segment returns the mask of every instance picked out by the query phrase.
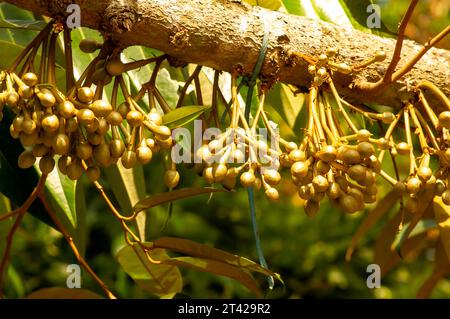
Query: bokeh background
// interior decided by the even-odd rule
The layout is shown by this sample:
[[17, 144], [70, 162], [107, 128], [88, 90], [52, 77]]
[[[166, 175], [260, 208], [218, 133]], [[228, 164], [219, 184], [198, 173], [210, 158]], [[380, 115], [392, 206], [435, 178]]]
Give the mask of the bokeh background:
[[[304, 214], [302, 204], [292, 184], [286, 178], [280, 188], [281, 200], [277, 203], [269, 203], [261, 192], [256, 192], [256, 203], [262, 244], [269, 267], [284, 278], [285, 287], [277, 287], [272, 291], [267, 291], [267, 296], [275, 298], [412, 298], [431, 271], [432, 252], [427, 252], [414, 261], [404, 261], [385, 276], [380, 289], [369, 289], [366, 285], [366, 266], [372, 263], [374, 241], [386, 217], [363, 238], [351, 262], [346, 262], [344, 257], [351, 238], [366, 212], [350, 215], [346, 215], [325, 203], [317, 216], [311, 219]], [[168, 235], [185, 238], [204, 243], [257, 261], [255, 245], [253, 240], [246, 191], [238, 188], [236, 192], [201, 196], [176, 202], [173, 206], [173, 212], [169, 218], [167, 205], [151, 209], [149, 216], [149, 226], [153, 237]], [[24, 297], [31, 292], [40, 288], [66, 285], [66, 265], [77, 262], [61, 234], [27, 214], [14, 240], [12, 262], [8, 275], [9, 280], [4, 293], [10, 298]], [[85, 180], [89, 235], [86, 258], [96, 272], [120, 298], [148, 298], [121, 269], [114, 258], [114, 254], [123, 243], [121, 228], [108, 211], [95, 189]], [[244, 287], [229, 279], [182, 269], [184, 284], [183, 298], [238, 298], [253, 297]], [[449, 24], [449, 0], [420, 1], [407, 31], [407, 36], [422, 43]], [[381, 1], [383, 23], [394, 31], [409, 1]], [[145, 168], [147, 191], [151, 194], [165, 191], [162, 185], [163, 161], [156, 157], [152, 165]], [[181, 187], [198, 186], [204, 185], [194, 172], [181, 167], [183, 177]], [[432, 298], [446, 298], [450, 296], [450, 281], [448, 277], [439, 283], [432, 294]], [[87, 273], [83, 272], [81, 287], [102, 293]], [[439, 46], [450, 49], [450, 41], [443, 41]], [[268, 287], [264, 277], [257, 277], [263, 287]]]

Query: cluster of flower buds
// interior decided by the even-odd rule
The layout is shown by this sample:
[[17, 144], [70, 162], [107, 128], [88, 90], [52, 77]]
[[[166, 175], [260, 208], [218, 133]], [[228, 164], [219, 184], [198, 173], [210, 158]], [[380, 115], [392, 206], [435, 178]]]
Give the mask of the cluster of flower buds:
[[[310, 63], [308, 70], [312, 77], [306, 105], [307, 125], [303, 138], [299, 144], [282, 139], [264, 110], [265, 90], [261, 89], [259, 108], [251, 119], [245, 117], [239, 103], [236, 81], [237, 74], [232, 75], [232, 96], [229, 128], [210, 141], [206, 141], [194, 154], [200, 161], [192, 167], [209, 183], [220, 183], [228, 190], [235, 188], [238, 180], [243, 187], [263, 188], [268, 200], [278, 200], [280, 196], [276, 187], [281, 181], [280, 169], [286, 167], [290, 169], [292, 180], [305, 204], [307, 216], [314, 216], [319, 210], [321, 201], [326, 197], [346, 212], [353, 213], [376, 201], [378, 192], [377, 181], [378, 176], [392, 184], [399, 197], [407, 196], [406, 208], [412, 212], [416, 209], [423, 193], [432, 188], [434, 195], [441, 196], [444, 203], [450, 206], [450, 102], [433, 84], [426, 82], [416, 85], [417, 101], [407, 103], [395, 114], [391, 112], [378, 113], [361, 106], [355, 106], [340, 97], [333, 82], [333, 74], [358, 72], [373, 63], [385, 60], [385, 52], [378, 52], [368, 61], [352, 67], [344, 63], [336, 62], [338, 51], [331, 49], [316, 59], [300, 55]], [[0, 121], [6, 104], [14, 114], [10, 128], [11, 137], [19, 139], [25, 150], [18, 159], [19, 168], [31, 168], [39, 158], [39, 169], [47, 175], [57, 166], [61, 173], [76, 181], [85, 171], [90, 180], [95, 181], [100, 178], [100, 168], [119, 163], [129, 170], [136, 165], [149, 163], [155, 153], [161, 150], [171, 150], [174, 145], [171, 129], [164, 125], [162, 115], [156, 108], [157, 103], [165, 113], [172, 110], [156, 87], [155, 82], [159, 68], [166, 55], [123, 64], [119, 51], [108, 42], [100, 43], [87, 39], [80, 41], [80, 49], [87, 53], [100, 52], [76, 81], [68, 75], [67, 80], [71, 84], [64, 93], [56, 84], [54, 44], [58, 34], [63, 31], [61, 24], [54, 22], [45, 28], [17, 59], [11, 68], [0, 72]], [[157, 63], [149, 82], [144, 84], [135, 97], [131, 96], [124, 81], [124, 74], [153, 62]], [[409, 172], [403, 179], [397, 172], [394, 178], [384, 171], [381, 166], [387, 152], [393, 160], [397, 156], [409, 158]], [[378, 122], [381, 129], [386, 128], [384, 136], [376, 138], [366, 129], [355, 124], [355, 113], [372, 122]], [[446, 110], [436, 115], [422, 91], [424, 87], [431, 90], [442, 102]], [[179, 184], [180, 176], [173, 161], [163, 177], [166, 187], [173, 188]], [[37, 49], [50, 41], [49, 50], [45, 49], [38, 72], [34, 68]], [[393, 133], [400, 123], [404, 123], [405, 141], [395, 142]], [[104, 87], [112, 83], [112, 96], [104, 99]], [[150, 97], [148, 111], [140, 102], [144, 96]], [[432, 168], [432, 157], [438, 157], [439, 166]], [[261, 134], [258, 125], [262, 122], [267, 134]], [[125, 100], [121, 103], [117, 102], [120, 95]], [[176, 105], [182, 104], [184, 93]], [[64, 31], [65, 41], [70, 32]]]
[[[130, 95], [123, 79], [122, 73], [158, 60], [155, 58], [124, 64], [120, 61], [120, 53], [112, 54], [113, 50], [104, 49], [106, 46], [87, 39], [81, 41], [80, 48], [85, 52], [93, 52], [101, 48], [100, 54], [89, 65], [77, 81], [63, 93], [56, 83], [54, 58], [55, 54], [55, 46], [50, 46], [41, 59], [38, 75], [35, 71], [35, 51], [49, 41], [55, 43], [58, 35], [62, 31], [60, 23], [54, 22], [48, 25], [33, 41], [18, 58], [13, 68], [0, 72], [0, 121], [3, 117], [4, 105], [8, 105], [14, 115], [10, 129], [12, 138], [19, 139], [25, 150], [19, 157], [18, 166], [25, 169], [32, 167], [39, 158], [39, 167], [42, 173], [49, 174], [57, 166], [60, 172], [77, 181], [85, 171], [90, 180], [95, 181], [100, 178], [100, 169], [119, 162], [127, 169], [133, 168], [136, 164], [146, 164], [150, 162], [154, 154], [162, 149], [170, 149], [173, 144], [171, 129], [163, 125], [162, 116], [153, 105], [147, 113], [139, 104], [142, 94], [134, 98]], [[166, 173], [166, 184], [170, 187], [175, 187], [179, 180], [178, 172], [172, 168]], [[112, 97], [109, 99], [103, 98], [104, 86], [114, 81]], [[117, 103], [119, 88], [125, 100], [122, 104]], [[21, 65], [23, 69], [18, 73], [14, 70]], [[70, 73], [74, 70], [65, 70]], [[68, 63], [66, 67], [73, 65]]]

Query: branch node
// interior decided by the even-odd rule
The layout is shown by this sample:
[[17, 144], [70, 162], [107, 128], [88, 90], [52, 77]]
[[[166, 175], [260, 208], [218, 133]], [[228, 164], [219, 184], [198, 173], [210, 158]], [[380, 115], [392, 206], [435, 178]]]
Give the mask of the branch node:
[[130, 31], [133, 27], [139, 20], [138, 8], [135, 1], [120, 0], [118, 1], [112, 1], [105, 10], [104, 15], [102, 28], [105, 33], [110, 34], [121, 34], [125, 32]]

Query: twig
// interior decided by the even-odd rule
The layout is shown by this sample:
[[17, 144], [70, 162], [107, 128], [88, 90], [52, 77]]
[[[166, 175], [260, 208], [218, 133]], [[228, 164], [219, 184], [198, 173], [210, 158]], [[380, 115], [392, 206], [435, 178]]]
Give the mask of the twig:
[[390, 83], [393, 81], [392, 76], [395, 70], [395, 69], [399, 62], [401, 57], [401, 53], [406, 27], [413, 13], [414, 9], [417, 4], [418, 0], [412, 0], [410, 3], [408, 8], [399, 26], [398, 32], [398, 36], [392, 58], [384, 76], [382, 82], [386, 83]]
[[23, 218], [25, 214], [34, 201], [39, 195], [43, 188], [47, 177], [47, 175], [41, 175], [37, 185], [36, 186], [33, 191], [23, 205], [16, 210], [17, 217], [6, 238], [6, 245], [2, 259], [0, 265], [0, 295], [2, 295], [2, 290], [3, 286], [6, 267], [10, 257], [10, 254], [13, 238], [16, 231], [20, 225]]
[[72, 237], [59, 220], [51, 207], [48, 203], [45, 197], [42, 194], [38, 196], [45, 208], [50, 217], [56, 226], [60, 231], [63, 235], [71, 248], [77, 260], [80, 264], [92, 277], [99, 285], [102, 289], [109, 299], [117, 299], [117, 297], [111, 292], [107, 286], [98, 276], [89, 265], [85, 259], [83, 258], [75, 244]]
[[8, 213], [1, 216], [0, 217], [0, 222], [5, 220], [18, 214], [19, 212], [20, 214], [21, 208], [19, 208], [17, 209], [12, 211]]
[[[366, 92], [379, 93], [390, 84], [396, 81], [412, 69], [415, 64], [434, 46], [446, 36], [450, 33], [450, 26], [448, 26], [425, 44], [411, 59], [398, 70], [395, 73], [394, 70], [400, 59], [401, 46], [403, 42], [404, 34], [400, 32], [397, 40], [393, 57], [383, 78], [377, 82], [365, 82], [359, 83], [355, 86], [362, 92]], [[407, 13], [402, 21], [401, 29], [404, 21], [406, 28], [407, 19], [407, 15], [412, 4], [418, 0], [413, 0], [411, 3]]]

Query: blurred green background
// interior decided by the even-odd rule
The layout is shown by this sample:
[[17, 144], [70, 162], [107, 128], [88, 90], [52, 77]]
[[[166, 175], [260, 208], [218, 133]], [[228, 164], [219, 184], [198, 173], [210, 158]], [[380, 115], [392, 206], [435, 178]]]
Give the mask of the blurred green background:
[[[280, 189], [281, 198], [279, 203], [269, 203], [262, 192], [256, 192], [256, 203], [262, 244], [269, 267], [283, 277], [286, 287], [277, 286], [273, 292], [266, 291], [268, 297], [279, 298], [412, 298], [431, 271], [431, 253], [427, 252], [415, 261], [404, 261], [382, 279], [382, 289], [369, 289], [366, 285], [366, 268], [372, 261], [374, 240], [386, 218], [364, 237], [351, 262], [346, 262], [344, 257], [351, 238], [365, 214], [346, 215], [325, 203], [317, 216], [311, 219], [304, 214], [301, 202], [287, 176]], [[153, 237], [166, 235], [185, 238], [204, 243], [257, 261], [251, 226], [246, 191], [239, 187], [235, 193], [216, 193], [210, 198], [206, 195], [180, 201], [174, 203], [172, 216], [164, 228], [169, 209], [165, 206], [150, 209], [149, 217]], [[40, 288], [65, 285], [67, 275], [65, 266], [77, 262], [61, 234], [27, 214], [14, 240], [12, 259], [5, 294], [9, 298], [23, 297]], [[87, 220], [89, 231], [86, 258], [96, 272], [120, 298], [148, 298], [146, 294], [140, 290], [119, 266], [114, 257], [115, 252], [123, 243], [121, 228], [87, 180], [83, 179], [86, 188]], [[238, 298], [253, 297], [244, 287], [229, 279], [182, 269], [184, 284], [183, 298]], [[408, 36], [420, 42], [425, 41], [449, 23], [449, 0], [444, 0], [420, 1], [412, 22], [407, 31]], [[394, 31], [409, 1], [382, 1], [382, 20], [390, 29]], [[157, 157], [145, 169], [147, 191], [151, 194], [162, 192], [163, 161]], [[181, 168], [183, 178], [180, 187], [205, 185], [192, 170]], [[431, 297], [438, 298], [450, 296], [450, 279], [445, 279], [438, 284]], [[82, 287], [102, 294], [98, 287], [83, 270]], [[262, 286], [267, 288], [265, 278], [260, 275], [259, 280]], [[450, 48], [449, 41], [441, 43], [441, 47]]]

